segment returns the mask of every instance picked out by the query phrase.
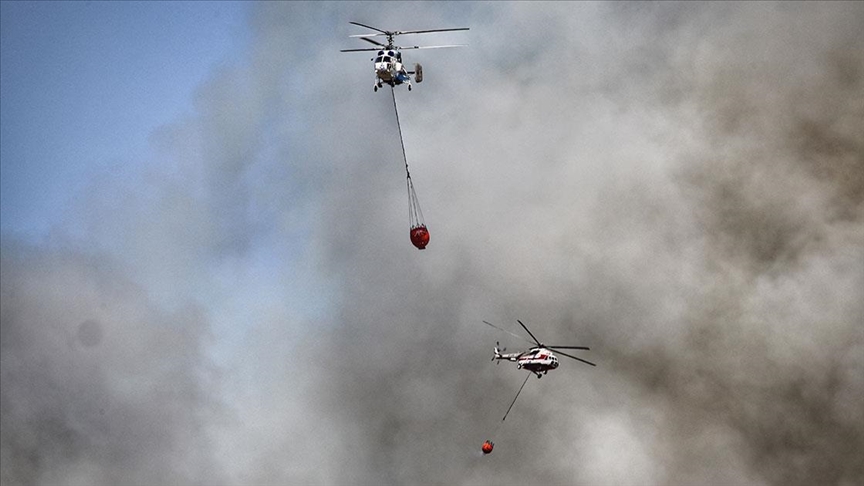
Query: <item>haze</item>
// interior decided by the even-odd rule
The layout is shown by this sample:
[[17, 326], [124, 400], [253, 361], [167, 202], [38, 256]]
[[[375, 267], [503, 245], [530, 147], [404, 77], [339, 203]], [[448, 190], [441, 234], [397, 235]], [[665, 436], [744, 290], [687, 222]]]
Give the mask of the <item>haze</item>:
[[[864, 6], [859, 2], [730, 3], [444, 2], [102, 3], [2, 2], [2, 211], [0, 480], [5, 484], [304, 484], [855, 485], [864, 482]], [[407, 158], [432, 241], [422, 253], [409, 244], [404, 172], [389, 92], [373, 93], [373, 71], [367, 53], [339, 53], [364, 44], [347, 36], [365, 32], [349, 20], [399, 30], [464, 27], [472, 30], [405, 38], [404, 45], [468, 43], [465, 48], [402, 52], [407, 63], [423, 63], [424, 79], [412, 92], [397, 90]], [[519, 318], [544, 342], [590, 346], [596, 369], [568, 359], [542, 380], [530, 379], [503, 426], [500, 420], [525, 372], [490, 362], [495, 341], [515, 351], [522, 343], [481, 323], [484, 319], [519, 332]], [[479, 446], [488, 438], [497, 444], [485, 458]]]

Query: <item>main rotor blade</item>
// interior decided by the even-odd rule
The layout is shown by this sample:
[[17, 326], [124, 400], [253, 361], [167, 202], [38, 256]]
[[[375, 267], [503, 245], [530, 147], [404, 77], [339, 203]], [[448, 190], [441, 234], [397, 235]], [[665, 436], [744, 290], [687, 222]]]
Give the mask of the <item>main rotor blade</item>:
[[507, 411], [502, 419], [502, 423], [505, 419], [506, 421], [506, 416], [507, 416], [518, 398], [518, 397], [528, 380], [531, 376], [531, 374], [529, 373], [520, 388], [507, 410]]
[[597, 365], [593, 363], [588, 361], [556, 350], [558, 354], [577, 360], [592, 366], [596, 366]]
[[551, 349], [571, 349], [586, 350], [590, 350], [590, 348], [589, 347], [579, 346], [557, 346], [547, 345], [545, 346]]
[[350, 21], [349, 23], [355, 25], [356, 25], [374, 30], [385, 34], [390, 35], [391, 33], [387, 31], [383, 30], [357, 22]]
[[490, 323], [484, 320], [482, 322], [492, 327], [509, 334], [521, 340], [528, 342], [529, 344], [533, 344], [522, 336], [520, 336], [514, 333], [501, 328]]
[[379, 46], [386, 48], [387, 47], [386, 45], [375, 40], [371, 39], [367, 37], [361, 37], [360, 39], [376, 45]]
[[471, 30], [468, 28], [449, 28], [447, 29], [437, 29], [423, 30], [401, 31], [397, 31], [393, 34], [409, 34], [430, 33], [436, 32], [457, 31], [464, 31]]
[[458, 45], [452, 45], [430, 46], [412, 46], [400, 47], [396, 47], [397, 50], [418, 49], [425, 49], [442, 48], [463, 47], [468, 45], [466, 44], [460, 44]]
[[356, 49], [344, 49], [339, 51], [342, 52], [351, 52], [370, 51], [378, 51], [382, 49], [378, 48], [358, 48]]
[[526, 331], [531, 336], [534, 341], [538, 346], [542, 346], [542, 345], [539, 341], [521, 321], [517, 319], [517, 321]]

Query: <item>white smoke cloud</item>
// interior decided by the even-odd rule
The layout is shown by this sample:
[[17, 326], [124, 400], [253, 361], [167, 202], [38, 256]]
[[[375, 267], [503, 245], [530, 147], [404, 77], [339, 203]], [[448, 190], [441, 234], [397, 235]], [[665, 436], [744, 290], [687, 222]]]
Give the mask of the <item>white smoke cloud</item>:
[[[102, 180], [85, 210], [89, 241], [118, 261], [110, 281], [140, 281], [143, 288], [120, 296], [95, 292], [73, 319], [36, 334], [9, 307], [29, 316], [42, 306], [41, 282], [56, 281], [55, 315], [70, 314], [82, 276], [59, 269], [30, 274], [19, 253], [49, 262], [44, 250], [4, 250], [3, 359], [31, 366], [22, 346], [32, 341], [48, 372], [36, 381], [3, 381], [3, 483], [76, 476], [102, 482], [441, 484], [544, 482], [555, 484], [856, 484], [864, 477], [862, 413], [864, 246], [864, 109], [860, 4], [528, 4], [262, 4], [252, 14], [253, 43], [247, 60], [214, 73], [196, 96], [196, 113], [153, 134], [160, 156], [141, 185]], [[120, 334], [138, 343], [121, 355], [97, 360], [90, 369], [113, 377], [115, 366], [140, 355], [154, 369], [179, 361], [181, 388], [191, 396], [178, 408], [165, 403], [173, 428], [153, 429], [153, 457], [91, 459], [114, 434], [80, 433], [88, 442], [62, 439], [79, 413], [74, 401], [38, 415], [46, 440], [19, 446], [32, 427], [8, 427], [30, 401], [48, 401], [52, 382], [79, 382], [122, 403], [151, 389], [135, 381], [117, 389], [60, 373], [60, 341], [70, 332], [84, 349], [104, 349], [110, 333], [88, 324], [109, 322], [92, 311], [101, 302], [130, 309], [121, 319], [189, 322], [183, 344], [153, 355], [145, 353], [163, 341], [160, 332], [125, 326]], [[468, 26], [468, 33], [436, 34], [416, 43], [470, 43], [463, 49], [404, 52], [407, 62], [423, 62], [426, 79], [411, 92], [397, 91], [409, 163], [431, 235], [429, 249], [419, 253], [409, 244], [405, 185], [389, 93], [373, 93], [371, 67], [364, 56], [337, 52], [351, 45], [349, 19], [392, 30]], [[531, 380], [504, 425], [499, 421], [523, 374], [488, 362], [493, 342], [518, 346], [479, 322], [511, 323], [519, 317], [544, 341], [588, 345], [597, 369], [569, 360], [543, 381]], [[211, 334], [223, 352], [216, 381], [199, 381], [209, 357], [181, 352], [206, 346]], [[211, 312], [174, 315], [148, 302], [145, 292], [180, 309], [191, 300]], [[154, 409], [143, 405], [127, 430], [131, 438], [149, 430]], [[481, 458], [477, 450], [484, 439], [496, 441], [495, 453]], [[201, 452], [192, 459], [170, 453], [191, 448]], [[94, 417], [96, 428], [113, 422]]]

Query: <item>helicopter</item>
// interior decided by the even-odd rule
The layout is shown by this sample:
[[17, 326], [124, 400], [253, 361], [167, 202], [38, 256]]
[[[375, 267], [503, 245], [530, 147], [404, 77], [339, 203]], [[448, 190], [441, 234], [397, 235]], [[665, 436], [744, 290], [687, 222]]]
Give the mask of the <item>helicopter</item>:
[[[422, 66], [418, 63], [414, 66], [414, 71], [407, 70], [402, 62], [401, 49], [423, 49], [461, 47], [465, 44], [432, 46], [394, 46], [394, 39], [397, 35], [469, 30], [469, 28], [458, 28], [404, 31], [387, 31], [353, 21], [348, 23], [376, 31], [376, 34], [361, 34], [348, 36], [358, 38], [377, 46], [373, 48], [344, 49], [340, 52], [377, 51], [376, 57], [372, 58], [376, 77], [373, 88], [375, 92], [385, 84], [395, 87], [396, 85], [407, 84], [409, 92], [412, 88], [411, 79], [412, 74], [417, 83], [422, 82], [423, 78]], [[370, 38], [378, 36], [387, 36], [386, 44]]]
[[553, 350], [559, 354], [595, 367], [595, 363], [565, 353], [560, 349], [590, 350], [586, 346], [552, 346], [541, 343], [521, 321], [517, 321], [533, 339], [533, 343], [516, 334], [484, 321], [485, 324], [533, 344], [527, 351], [505, 354], [506, 348], [499, 348], [500, 343], [496, 342], [492, 361], [501, 360], [516, 362], [517, 369], [525, 369], [535, 374], [539, 379], [550, 370], [558, 369], [559, 363], [558, 359], [552, 351]]

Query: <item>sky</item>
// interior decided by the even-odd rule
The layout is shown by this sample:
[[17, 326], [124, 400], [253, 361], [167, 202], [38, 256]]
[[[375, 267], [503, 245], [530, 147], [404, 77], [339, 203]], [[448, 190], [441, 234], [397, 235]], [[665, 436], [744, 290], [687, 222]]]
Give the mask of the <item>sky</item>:
[[[0, 2], [0, 323], [0, 481], [4, 484], [625, 484], [860, 484], [864, 479], [864, 180], [864, 7], [861, 3], [323, 2]], [[370, 55], [338, 51], [362, 46], [350, 21], [396, 30], [470, 27], [470, 31], [400, 37], [406, 45], [469, 44], [459, 49], [405, 50], [404, 61], [423, 64], [424, 82], [396, 89], [407, 158], [432, 241], [424, 251], [411, 247], [401, 152], [390, 92], [374, 91]], [[519, 318], [543, 341], [592, 347], [579, 355], [597, 364], [596, 369], [568, 359], [542, 380], [530, 379], [505, 422], [500, 421], [525, 375], [511, 364], [490, 362], [495, 341], [515, 351], [524, 343], [482, 324], [485, 319], [519, 334]], [[497, 444], [491, 456], [479, 452], [487, 438]]]

